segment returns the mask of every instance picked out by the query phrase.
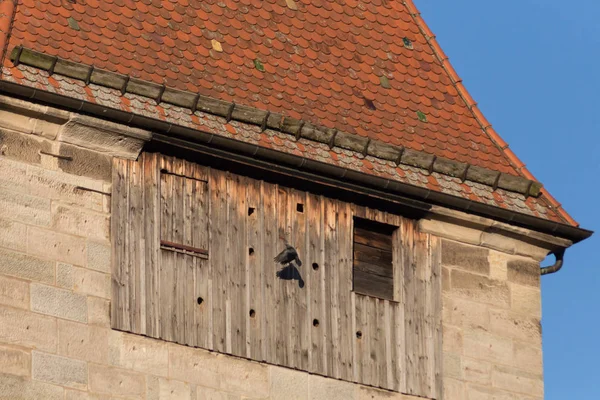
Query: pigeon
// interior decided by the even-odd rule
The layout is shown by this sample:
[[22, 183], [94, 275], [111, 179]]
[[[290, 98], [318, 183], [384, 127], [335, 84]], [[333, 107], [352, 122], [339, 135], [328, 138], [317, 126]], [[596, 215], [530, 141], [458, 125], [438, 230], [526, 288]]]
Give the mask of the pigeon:
[[302, 264], [301, 261], [295, 248], [287, 243], [285, 245], [285, 249], [275, 257], [274, 256], [274, 261], [281, 264], [281, 265], [285, 265], [289, 264], [294, 260], [299, 268]]

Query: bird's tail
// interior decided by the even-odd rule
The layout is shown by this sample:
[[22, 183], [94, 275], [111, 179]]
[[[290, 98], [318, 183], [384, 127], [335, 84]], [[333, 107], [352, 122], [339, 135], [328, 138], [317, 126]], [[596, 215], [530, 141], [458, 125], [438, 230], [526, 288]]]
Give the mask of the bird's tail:
[[298, 258], [296, 258], [295, 261], [298, 267], [302, 266], [302, 263], [300, 259]]

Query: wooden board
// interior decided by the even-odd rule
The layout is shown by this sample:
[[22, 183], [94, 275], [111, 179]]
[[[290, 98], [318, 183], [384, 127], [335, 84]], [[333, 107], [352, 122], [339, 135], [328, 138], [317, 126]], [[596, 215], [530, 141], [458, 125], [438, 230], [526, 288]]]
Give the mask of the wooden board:
[[[113, 172], [112, 220], [113, 280], [112, 324], [114, 328], [337, 378], [429, 398], [441, 396], [441, 283], [438, 239], [417, 231], [416, 222], [391, 214], [201, 166], [161, 155], [143, 154], [138, 161], [115, 160]], [[283, 267], [272, 260], [284, 247], [286, 240], [297, 249], [302, 265], [292, 275], [276, 277]], [[370, 232], [367, 225], [354, 226], [355, 216], [387, 224], [383, 232]], [[161, 240], [180, 244], [181, 248], [161, 248]], [[369, 286], [378, 288], [370, 296], [356, 293]], [[392, 265], [389, 269], [381, 268], [382, 262]], [[384, 290], [385, 300], [375, 297]]]

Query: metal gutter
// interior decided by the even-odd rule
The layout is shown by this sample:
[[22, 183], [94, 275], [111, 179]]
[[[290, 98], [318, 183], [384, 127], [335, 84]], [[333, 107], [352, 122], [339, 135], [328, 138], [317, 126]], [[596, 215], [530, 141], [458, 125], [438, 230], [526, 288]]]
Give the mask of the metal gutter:
[[380, 197], [395, 202], [399, 201], [420, 209], [427, 209], [429, 203], [490, 218], [567, 239], [576, 243], [589, 237], [593, 232], [588, 230], [520, 213], [446, 194], [324, 163], [224, 137], [188, 128], [151, 118], [110, 108], [76, 99], [0, 80], [0, 91], [10, 94], [64, 108], [155, 132], [152, 139], [190, 148], [210, 154], [220, 153], [221, 157], [257, 165], [266, 162], [269, 168], [295, 174], [304, 171], [312, 175], [311, 179], [334, 180], [339, 187], [359, 187]]
[[542, 275], [550, 274], [558, 272], [562, 267], [564, 263], [564, 257], [565, 249], [560, 249], [558, 250], [553, 252], [552, 254], [554, 254], [556, 259], [555, 263], [553, 265], [541, 268], [540, 273]]

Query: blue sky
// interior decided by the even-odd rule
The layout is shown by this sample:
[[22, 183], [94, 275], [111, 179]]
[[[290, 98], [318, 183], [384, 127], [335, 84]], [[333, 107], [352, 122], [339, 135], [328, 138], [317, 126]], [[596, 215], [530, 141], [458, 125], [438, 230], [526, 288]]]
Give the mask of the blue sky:
[[[534, 174], [584, 228], [600, 231], [599, 196], [600, 156], [600, 23], [600, 0], [516, 0], [494, 1], [470, 0], [414, 0], [417, 6], [468, 89], [496, 130]], [[600, 251], [600, 232], [590, 239], [567, 250], [564, 267], [559, 273], [542, 278], [543, 339], [546, 400], [585, 399], [600, 399]]]

